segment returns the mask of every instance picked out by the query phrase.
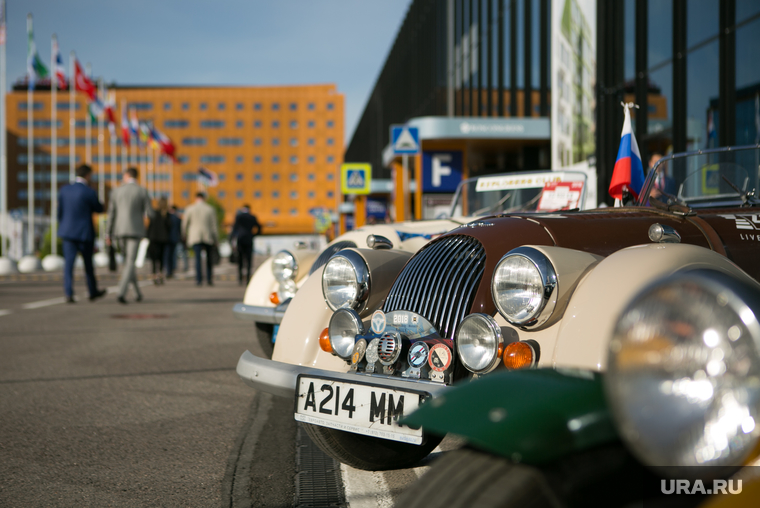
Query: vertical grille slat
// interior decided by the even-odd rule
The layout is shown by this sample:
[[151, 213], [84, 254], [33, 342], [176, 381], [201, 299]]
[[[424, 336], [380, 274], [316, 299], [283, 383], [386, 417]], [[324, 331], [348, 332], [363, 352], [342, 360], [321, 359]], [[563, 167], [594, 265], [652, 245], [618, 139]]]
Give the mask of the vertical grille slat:
[[474, 238], [462, 235], [456, 235], [443, 238], [432, 242], [415, 255], [395, 281], [383, 307], [384, 312], [403, 310], [414, 312], [422, 316], [434, 325], [442, 337], [452, 338], [457, 326], [471, 306], [478, 286], [483, 275], [486, 255], [483, 246]]

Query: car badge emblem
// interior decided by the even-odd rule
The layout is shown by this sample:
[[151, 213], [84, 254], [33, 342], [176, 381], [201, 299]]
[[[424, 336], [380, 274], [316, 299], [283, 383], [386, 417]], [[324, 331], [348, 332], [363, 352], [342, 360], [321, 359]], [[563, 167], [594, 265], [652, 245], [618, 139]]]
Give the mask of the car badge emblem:
[[369, 343], [367, 347], [365, 356], [368, 363], [372, 364], [378, 361], [379, 357], [379, 345], [380, 339], [374, 337]]
[[352, 364], [355, 365], [359, 363], [363, 359], [365, 352], [367, 348], [367, 343], [365, 339], [359, 339], [356, 343], [354, 347], [354, 351], [352, 357]]
[[378, 353], [381, 364], [388, 366], [392, 365], [398, 358], [401, 348], [401, 341], [399, 335], [386, 333], [380, 340], [378, 348]]
[[374, 333], [380, 335], [385, 331], [386, 323], [386, 319], [385, 315], [382, 310], [378, 310], [373, 313], [371, 320], [371, 328]]
[[450, 350], [446, 345], [438, 343], [430, 348], [429, 358], [428, 362], [431, 369], [437, 372], [443, 372], [450, 367], [452, 360], [452, 355]]

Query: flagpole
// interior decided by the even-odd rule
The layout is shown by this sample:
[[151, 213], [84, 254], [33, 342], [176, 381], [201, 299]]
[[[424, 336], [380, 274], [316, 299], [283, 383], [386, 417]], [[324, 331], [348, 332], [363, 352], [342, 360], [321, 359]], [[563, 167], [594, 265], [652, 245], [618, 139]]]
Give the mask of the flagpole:
[[[34, 255], [34, 170], [33, 147], [34, 136], [33, 133], [33, 98], [34, 78], [30, 73], [29, 78], [29, 84], [27, 94], [27, 141], [28, 145], [27, 152], [28, 161], [27, 168], [28, 186], [27, 184], [28, 200], [28, 219], [27, 246], [29, 254]], [[27, 20], [27, 29], [28, 33], [32, 33], [32, 15], [28, 13]], [[35, 72], [31, 67], [29, 72]]]
[[[122, 138], [121, 157], [122, 173], [127, 169], [129, 162], [127, 152], [127, 147]], [[126, 115], [126, 102], [123, 98], [121, 101], [121, 109], [122, 119], [124, 118], [123, 115]], [[123, 129], [123, 126], [120, 126], [120, 129]]]
[[[85, 144], [86, 150], [85, 158], [85, 162], [90, 165], [92, 164], [92, 158], [91, 135], [91, 121], [90, 112], [91, 114], [90, 104], [88, 104], [86, 113], [85, 118], [86, 118], [85, 125], [85, 137], [86, 135]], [[85, 67], [85, 72], [87, 77], [91, 79], [91, 64], [87, 63]]]
[[[135, 138], [130, 147], [131, 163], [133, 167], [137, 168], [138, 166], [137, 157], [138, 151], [139, 133], [135, 133]], [[129, 119], [130, 127], [130, 139], [132, 138], [131, 119]]]
[[[118, 156], [118, 151], [116, 145], [116, 129], [114, 124], [113, 129], [110, 128], [110, 122], [109, 124], [110, 146], [110, 177], [111, 183], [110, 188], [112, 192], [116, 185], [117, 177], [116, 164]], [[112, 104], [115, 109], [115, 94], [114, 96], [114, 100]], [[110, 94], [115, 92], [111, 91], [109, 93], [109, 101], [111, 97]]]
[[57, 90], [58, 86], [57, 79], [57, 66], [56, 57], [58, 48], [56, 35], [53, 33], [51, 43], [51, 147], [51, 203], [50, 207], [51, 227], [51, 253], [53, 256], [57, 255], [57, 153]]
[[[139, 157], [138, 157], [140, 165], [141, 183], [148, 191], [147, 179], [146, 160], [146, 155], [147, 151], [145, 147], [141, 146], [139, 152]], [[138, 133], [138, 139], [139, 137], [139, 131]]]
[[155, 180], [153, 177], [153, 149], [152, 144], [148, 140], [147, 147], [147, 187], [152, 201], [155, 197]]
[[9, 257], [7, 249], [8, 241], [7, 198], [8, 200], [7, 181], [6, 125], [6, 43], [5, 0], [0, 0], [0, 16], [2, 20], [0, 24], [0, 107], [3, 111], [0, 115], [0, 154], [0, 186], [2, 190], [0, 194], [0, 257]]
[[175, 204], [174, 195], [174, 175], [173, 158], [169, 157], [169, 199], [171, 204]]
[[75, 52], [71, 50], [70, 55], [69, 94], [69, 166], [69, 180], [72, 184], [75, 180], [75, 146], [76, 142], [75, 97], [76, 86], [75, 81]]
[[[103, 203], [105, 196], [105, 185], [104, 162], [103, 151], [104, 153], [104, 143], [103, 120], [103, 110], [98, 111], [97, 125], [98, 139], [98, 192], [99, 200]], [[103, 83], [102, 78], [98, 78], [98, 96], [102, 103], [103, 96]]]

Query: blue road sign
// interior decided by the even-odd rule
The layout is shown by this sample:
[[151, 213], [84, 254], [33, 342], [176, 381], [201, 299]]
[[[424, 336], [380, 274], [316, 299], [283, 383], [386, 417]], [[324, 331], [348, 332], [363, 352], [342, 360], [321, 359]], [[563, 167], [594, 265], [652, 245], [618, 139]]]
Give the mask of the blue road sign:
[[420, 150], [419, 133], [418, 128], [402, 125], [391, 126], [391, 140], [393, 151], [395, 155], [416, 155]]

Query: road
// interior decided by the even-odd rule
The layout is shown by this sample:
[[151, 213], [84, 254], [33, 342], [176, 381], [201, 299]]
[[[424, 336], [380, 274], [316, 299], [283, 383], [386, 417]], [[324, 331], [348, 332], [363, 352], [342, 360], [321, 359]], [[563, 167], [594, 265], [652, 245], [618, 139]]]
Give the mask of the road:
[[[144, 301], [119, 304], [113, 294], [117, 275], [100, 272], [101, 287], [110, 287], [109, 295], [93, 303], [82, 297], [76, 304], [63, 303], [60, 276], [48, 275], [0, 278], [0, 506], [172, 506], [183, 507], [312, 506], [326, 501], [309, 490], [309, 478], [323, 483], [325, 471], [334, 471], [338, 496], [329, 501], [332, 505], [357, 507], [392, 506], [394, 498], [427, 468], [381, 473], [363, 472], [340, 466], [326, 457], [301, 433], [292, 418], [292, 401], [253, 391], [241, 382], [233, 369], [245, 348], [260, 355], [260, 346], [253, 341], [249, 323], [233, 319], [231, 307], [242, 299], [243, 288], [236, 283], [233, 266], [222, 265], [213, 287], [196, 287], [192, 279], [171, 280], [159, 287], [143, 279]], [[84, 282], [76, 281], [76, 291], [85, 296]]]

